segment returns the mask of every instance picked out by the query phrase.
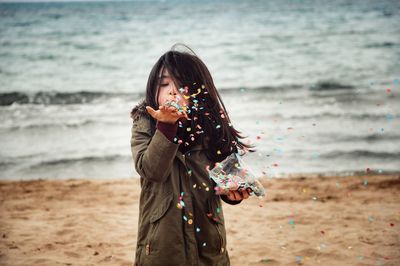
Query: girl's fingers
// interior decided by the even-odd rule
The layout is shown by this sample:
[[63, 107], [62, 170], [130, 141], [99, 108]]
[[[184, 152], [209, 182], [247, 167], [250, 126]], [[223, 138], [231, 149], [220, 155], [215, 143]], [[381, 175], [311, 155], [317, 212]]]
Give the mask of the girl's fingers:
[[249, 196], [249, 194], [247, 190], [243, 190], [241, 191], [243, 198], [243, 199], [247, 199]]
[[156, 111], [150, 106], [146, 106], [146, 109], [149, 114], [154, 118], [156, 118]]
[[246, 189], [241, 191], [240, 192], [236, 190], [234, 191], [229, 191], [229, 194], [227, 195], [230, 200], [237, 201], [244, 199], [248, 199], [250, 195], [249, 194], [249, 190], [251, 191], [251, 189]]
[[235, 196], [234, 191], [229, 191], [228, 197], [229, 199], [234, 201], [235, 200], [236, 200]]
[[176, 110], [176, 108], [172, 106], [170, 106], [169, 105], [168, 110], [172, 112], [172, 111]]
[[183, 111], [182, 113], [183, 117], [186, 117], [184, 118], [189, 119], [187, 114], [186, 111]]
[[242, 198], [239, 192], [237, 191], [231, 191], [233, 192], [233, 196], [234, 200], [236, 200], [237, 201], [242, 199]]
[[235, 191], [235, 195], [237, 200], [242, 200], [243, 198], [243, 197], [239, 191]]

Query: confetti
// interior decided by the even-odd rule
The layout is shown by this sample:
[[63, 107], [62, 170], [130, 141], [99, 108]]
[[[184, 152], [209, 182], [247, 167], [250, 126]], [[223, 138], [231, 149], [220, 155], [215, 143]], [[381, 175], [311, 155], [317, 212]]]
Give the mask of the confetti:
[[294, 220], [289, 220], [289, 224], [292, 225], [292, 229], [296, 228], [295, 227], [295, 225]]
[[179, 112], [186, 112], [187, 110], [187, 106], [182, 106], [175, 100], [171, 100], [167, 101], [164, 105], [165, 106], [172, 106], [176, 108]]
[[196, 229], [196, 232], [200, 232], [200, 228], [198, 226]]
[[387, 114], [386, 117], [387, 120], [390, 121], [394, 119], [394, 116], [390, 114]]
[[206, 169], [209, 173], [209, 177], [214, 181], [219, 189], [214, 188], [217, 194], [228, 194], [232, 190], [244, 190], [250, 188], [251, 190], [250, 195], [263, 196], [265, 195], [265, 191], [262, 185], [249, 170], [245, 168], [243, 163], [241, 160], [240, 155], [236, 153], [232, 153], [221, 162], [215, 164], [215, 166], [212, 170]]

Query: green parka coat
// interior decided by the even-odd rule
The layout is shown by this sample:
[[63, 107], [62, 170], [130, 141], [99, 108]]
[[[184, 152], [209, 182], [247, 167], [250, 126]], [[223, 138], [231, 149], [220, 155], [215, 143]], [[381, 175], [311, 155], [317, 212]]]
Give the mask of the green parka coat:
[[221, 198], [229, 204], [237, 204], [241, 201], [230, 201], [224, 196], [215, 195], [214, 187], [215, 183], [208, 177], [207, 166], [213, 167], [214, 163], [205, 156], [204, 149], [199, 143], [184, 154], [178, 150], [179, 144], [173, 143], [158, 129], [152, 134], [150, 123], [150, 118], [143, 103], [133, 115], [131, 148], [134, 166], [140, 177], [141, 192], [140, 197], [138, 231], [136, 251], [134, 265], [150, 265], [154, 266], [159, 265], [167, 266], [192, 265], [231, 265], [226, 247], [227, 243], [224, 218], [221, 202]]

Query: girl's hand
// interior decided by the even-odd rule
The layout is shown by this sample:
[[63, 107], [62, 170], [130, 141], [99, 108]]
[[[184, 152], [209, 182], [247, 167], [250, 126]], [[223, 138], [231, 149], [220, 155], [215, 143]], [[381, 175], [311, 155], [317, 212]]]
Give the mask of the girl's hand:
[[188, 119], [187, 113], [184, 110], [183, 112], [179, 111], [176, 107], [172, 106], [159, 106], [159, 110], [155, 110], [151, 107], [150, 106], [146, 106], [147, 111], [152, 117], [158, 121], [173, 124], [180, 118], [184, 118]]
[[239, 201], [245, 199], [247, 199], [249, 196], [250, 191], [251, 193], [251, 189], [249, 188], [245, 189], [247, 190], [237, 191], [238, 190], [230, 191], [227, 195], [228, 199], [234, 201]]

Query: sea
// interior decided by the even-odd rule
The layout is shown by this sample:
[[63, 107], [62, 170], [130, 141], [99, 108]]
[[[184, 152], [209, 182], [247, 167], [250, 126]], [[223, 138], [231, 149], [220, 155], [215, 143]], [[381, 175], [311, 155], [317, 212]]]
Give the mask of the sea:
[[98, 178], [137, 178], [130, 149], [131, 125], [130, 110], [144, 97], [147, 80], [152, 67], [161, 55], [166, 52], [177, 42], [190, 46], [208, 67], [234, 125], [257, 150], [242, 156], [247, 168], [256, 175], [272, 178], [299, 175], [343, 175], [400, 173], [400, 0], [341, 0], [199, 1], [94, 1], [0, 2], [0, 179], [26, 180], [31, 179]]

